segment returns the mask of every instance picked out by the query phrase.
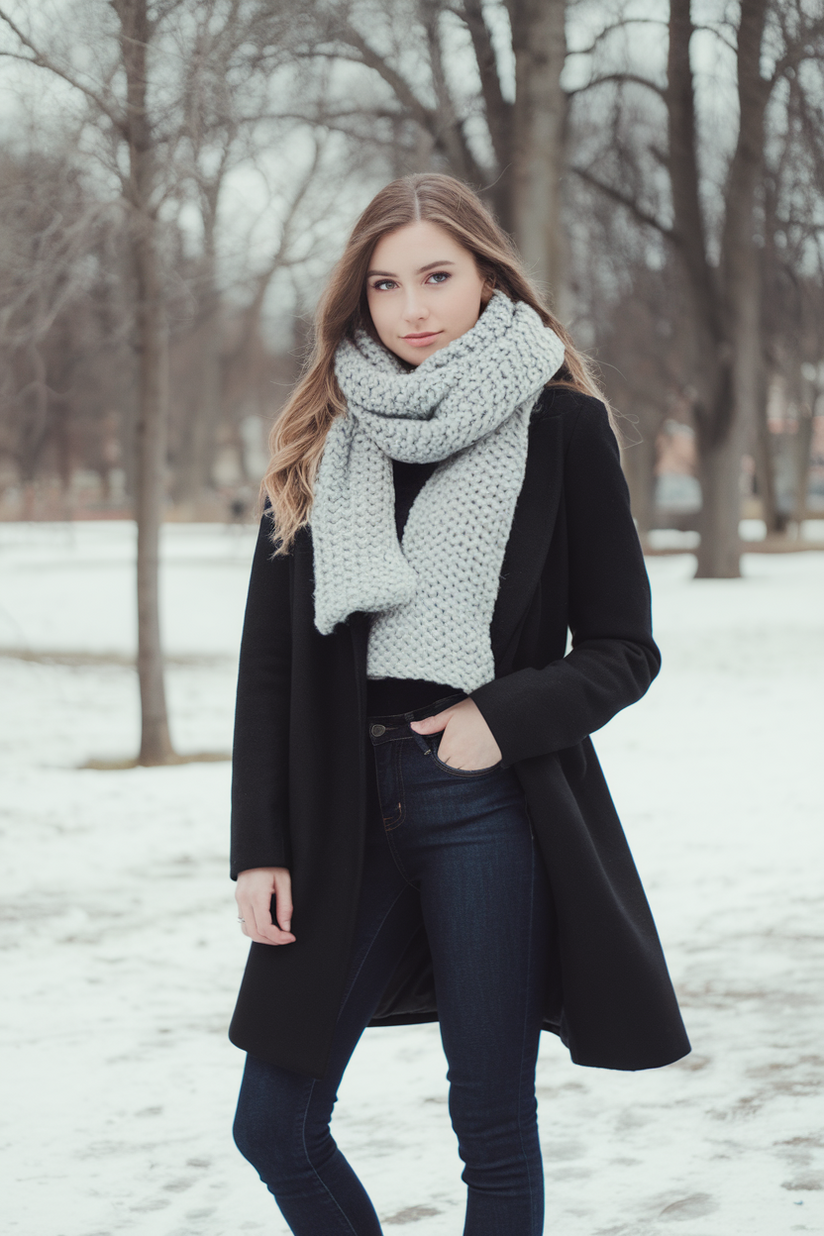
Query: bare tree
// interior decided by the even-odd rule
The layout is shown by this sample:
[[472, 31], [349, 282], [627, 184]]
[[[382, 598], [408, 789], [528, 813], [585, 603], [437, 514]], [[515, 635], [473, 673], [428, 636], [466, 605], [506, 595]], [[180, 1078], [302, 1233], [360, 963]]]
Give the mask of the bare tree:
[[[158, 159], [156, 129], [149, 112], [149, 53], [157, 32], [157, 16], [150, 15], [148, 0], [113, 0], [112, 7], [117, 18], [116, 51], [102, 83], [84, 81], [72, 68], [69, 54], [58, 58], [18, 25], [5, 9], [0, 8], [0, 18], [16, 42], [2, 53], [58, 76], [85, 97], [93, 109], [94, 117], [125, 150], [127, 160], [120, 181], [122, 200], [127, 209], [127, 223], [134, 290], [135, 349], [139, 359], [139, 388], [136, 424], [136, 487], [138, 648], [137, 661], [141, 706], [141, 744], [137, 762], [145, 765], [167, 763], [173, 754], [169, 733], [160, 638], [158, 576], [168, 378], [168, 338], [158, 225]], [[120, 74], [124, 85], [120, 94], [116, 83]]]
[[[206, 350], [210, 363], [201, 385], [201, 419], [207, 437], [213, 416], [208, 404], [220, 386], [212, 361], [219, 363], [217, 294], [214, 275], [218, 198], [222, 181], [221, 158], [226, 162], [240, 122], [231, 112], [226, 86], [229, 65], [238, 70], [238, 54], [263, 12], [270, 31], [279, 11], [276, 5], [236, 0], [215, 0], [205, 7], [191, 0], [112, 0], [111, 6], [98, 5], [100, 38], [93, 60], [95, 71], [80, 71], [74, 67], [71, 27], [39, 33], [36, 12], [25, 29], [6, 8], [0, 7], [0, 20], [9, 40], [0, 53], [65, 82], [87, 106], [87, 120], [119, 186], [119, 202], [125, 211], [131, 274], [133, 335], [138, 374], [138, 393], [134, 429], [136, 467], [134, 488], [137, 537], [138, 670], [141, 705], [140, 764], [159, 764], [175, 759], [169, 733], [160, 636], [158, 577], [160, 528], [164, 499], [169, 383], [168, 283], [163, 246], [166, 226], [162, 213], [179, 195], [181, 182], [206, 144], [205, 126], [219, 155], [217, 172], [196, 182], [204, 220], [204, 260], [201, 299], [208, 322]], [[194, 96], [222, 80], [224, 93], [206, 106]], [[34, 393], [43, 388], [42, 376], [36, 375]], [[188, 141], [188, 168], [180, 153]]]
[[238, 4], [223, 5], [220, 0], [208, 0], [190, 9], [184, 29], [178, 32], [177, 42], [184, 67], [180, 98], [181, 107], [178, 193], [192, 192], [200, 214], [202, 235], [193, 292], [197, 308], [195, 325], [200, 361], [191, 396], [187, 401], [183, 437], [186, 449], [180, 452], [176, 472], [176, 494], [185, 503], [193, 503], [209, 482], [214, 453], [215, 434], [221, 414], [223, 309], [219, 272], [219, 232], [221, 199], [228, 174], [246, 157], [251, 134], [270, 107], [267, 86], [276, 64], [268, 64], [266, 74], [250, 73], [245, 51], [258, 11], [243, 12]]
[[[53, 156], [45, 152], [5, 153], [0, 161], [0, 350], [4, 358], [1, 401], [2, 446], [5, 454], [13, 460], [26, 497], [26, 511], [32, 513], [34, 500], [32, 487], [46, 453], [57, 446], [54, 410], [56, 402], [65, 395], [66, 373], [57, 365], [52, 340], [56, 328], [81, 298], [89, 296], [97, 275], [88, 264], [113, 221], [106, 205], [85, 192], [74, 172], [72, 156], [77, 150], [68, 134], [67, 149]], [[62, 433], [56, 466], [65, 481], [68, 473], [68, 438]]]
[[[336, 2], [309, 12], [310, 20], [295, 45], [305, 59], [314, 63], [330, 61], [364, 70], [373, 90], [365, 95], [351, 74], [341, 78], [340, 96], [336, 106], [300, 112], [301, 117], [386, 146], [398, 174], [428, 167], [445, 169], [478, 188], [492, 204], [504, 228], [512, 233], [535, 277], [558, 294], [563, 288], [565, 273], [561, 202], [566, 103], [560, 80], [565, 58], [565, 0], [507, 0], [492, 4], [476, 0], [417, 0], [412, 4], [391, 0], [381, 4]], [[511, 86], [496, 51], [490, 17], [507, 24], [515, 70]], [[419, 48], [419, 56], [409, 57], [409, 46]]]
[[[807, 476], [819, 371], [824, 357], [824, 324], [821, 289], [824, 278], [824, 227], [819, 208], [824, 194], [824, 138], [820, 122], [820, 101], [824, 92], [824, 57], [788, 69], [780, 107], [774, 107], [767, 148], [763, 195], [762, 303], [761, 307], [762, 377], [765, 388], [784, 390], [788, 407], [795, 411], [796, 493], [794, 503], [779, 502], [776, 480], [777, 446], [787, 437], [769, 432], [766, 394], [761, 404], [755, 433], [759, 491], [769, 532], [785, 532], [791, 517], [798, 524], [806, 505]], [[793, 42], [793, 30], [784, 33], [785, 43]]]
[[[641, 88], [651, 93], [665, 108], [667, 139], [665, 149], [653, 145], [647, 163], [648, 179], [621, 184], [603, 174], [594, 162], [574, 164], [578, 175], [627, 209], [640, 225], [655, 229], [672, 246], [681, 265], [683, 290], [687, 301], [688, 345], [702, 489], [701, 535], [697, 576], [736, 577], [740, 572], [738, 475], [745, 434], [763, 397], [761, 315], [760, 311], [761, 267], [758, 211], [767, 137], [767, 110], [774, 88], [805, 59], [815, 55], [824, 34], [824, 17], [806, 15], [799, 4], [795, 26], [769, 25], [771, 45], [783, 38], [783, 46], [767, 76], [762, 75], [762, 64], [768, 57], [767, 41], [769, 0], [754, 0], [740, 7], [737, 26], [720, 30], [720, 37], [731, 38], [735, 49], [738, 116], [736, 138], [725, 177], [716, 238], [708, 228], [700, 166], [703, 153], [696, 111], [695, 71], [690, 52], [695, 27], [690, 0], [670, 0], [666, 82], [624, 69], [598, 74], [585, 87]], [[669, 199], [655, 201], [654, 181], [657, 167], [666, 173]], [[721, 256], [714, 257], [715, 239]]]
[[127, 156], [120, 175], [121, 199], [126, 208], [133, 287], [134, 345], [138, 359], [139, 387], [135, 429], [136, 451], [136, 478], [138, 655], [137, 660], [141, 706], [141, 740], [138, 763], [161, 764], [173, 759], [165, 694], [159, 618], [159, 538], [164, 492], [165, 437], [168, 394], [168, 328], [158, 215], [163, 195], [160, 177], [158, 142], [159, 117], [152, 117], [150, 98], [151, 54], [157, 42], [160, 25], [170, 6], [162, 5], [151, 11], [148, 0], [111, 0], [117, 21], [108, 68], [101, 81], [88, 80], [73, 70], [69, 47], [56, 56], [0, 7], [0, 18], [13, 38], [12, 46], [2, 52], [63, 79], [91, 105], [93, 120]]
[[[305, 134], [310, 157], [294, 168], [285, 185], [279, 173], [277, 195], [268, 194], [265, 210], [276, 234], [243, 272], [220, 273], [221, 206], [228, 180], [241, 168], [264, 185], [266, 154], [290, 136], [297, 122], [281, 119], [282, 97], [287, 94], [289, 62], [288, 44], [278, 40], [277, 54], [250, 60], [248, 50], [259, 29], [261, 11], [265, 12], [267, 36], [282, 36], [282, 27], [269, 6], [252, 7], [241, 20], [235, 11], [216, 13], [222, 0], [210, 0], [193, 8], [191, 28], [186, 31], [185, 72], [181, 94], [183, 117], [178, 155], [180, 193], [190, 192], [200, 212], [202, 238], [192, 290], [197, 307], [195, 326], [201, 360], [183, 428], [184, 449], [177, 460], [176, 485], [178, 499], [191, 503], [209, 485], [227, 368], [237, 364], [244, 339], [255, 340], [268, 291], [281, 271], [307, 263], [314, 251], [313, 206], [317, 197], [327, 218], [330, 212], [333, 178], [325, 156], [330, 143], [320, 128]], [[226, 343], [227, 316], [234, 316], [233, 344]], [[247, 258], [256, 247], [248, 238], [242, 247]], [[226, 284], [231, 288], [232, 306], [226, 305]], [[339, 192], [339, 173], [334, 175], [334, 192]], [[322, 107], [322, 94], [314, 101]]]

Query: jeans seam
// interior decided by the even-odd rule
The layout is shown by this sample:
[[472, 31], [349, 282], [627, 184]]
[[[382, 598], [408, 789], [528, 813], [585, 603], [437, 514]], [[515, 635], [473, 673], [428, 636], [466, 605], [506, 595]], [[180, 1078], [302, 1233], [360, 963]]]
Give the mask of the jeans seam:
[[311, 1159], [306, 1143], [306, 1124], [309, 1108], [316, 1083], [313, 1079], [305, 1108], [301, 1131], [302, 1143], [305, 1157], [316, 1178], [336, 1208], [350, 1232], [357, 1236], [356, 1230], [316, 1168]]
[[528, 1006], [533, 955], [535, 888], [535, 848], [533, 843], [531, 847], [530, 880], [530, 912], [529, 917], [530, 929], [528, 933], [527, 956], [527, 965], [525, 987], [527, 1003], [524, 1012], [521, 1059], [519, 1073], [518, 1098], [518, 1124], [519, 1136], [526, 1172], [529, 1191], [531, 1218], [531, 1222], [534, 1218], [534, 1208], [533, 1185], [529, 1159], [524, 1142], [522, 1113], [523, 1103], [523, 1079], [528, 1021]]
[[383, 819], [384, 827], [386, 832], [396, 829], [403, 821], [405, 817], [404, 800], [404, 788], [402, 766], [402, 754], [403, 748], [399, 746], [394, 749], [394, 757], [397, 777], [398, 791], [401, 797], [398, 805], [399, 811], [397, 819], [392, 822]]
[[[388, 848], [396, 869], [407, 886], [416, 889], [415, 885], [409, 878], [405, 871], [395, 844], [393, 833], [406, 817], [405, 806], [402, 805], [401, 815], [395, 825], [389, 827], [385, 826], [384, 833]], [[404, 788], [402, 766], [403, 746], [398, 746], [397, 751], [397, 757], [398, 781], [400, 788], [402, 804], [404, 800]]]
[[417, 887], [409, 878], [403, 867], [403, 866], [394, 843], [394, 839], [390, 834], [388, 830], [386, 836], [388, 847], [395, 866], [407, 886], [412, 888], [418, 891]]

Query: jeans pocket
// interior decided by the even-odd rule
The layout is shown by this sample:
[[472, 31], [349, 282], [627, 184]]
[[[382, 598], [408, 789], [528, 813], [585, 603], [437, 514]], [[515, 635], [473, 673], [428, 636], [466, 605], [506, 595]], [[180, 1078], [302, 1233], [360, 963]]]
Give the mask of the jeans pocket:
[[463, 769], [452, 766], [440, 759], [438, 752], [441, 734], [437, 733], [430, 736], [430, 752], [435, 764], [446, 772], [458, 778], [479, 777], [489, 774], [500, 768], [503, 760], [498, 760], [495, 764], [478, 769]]

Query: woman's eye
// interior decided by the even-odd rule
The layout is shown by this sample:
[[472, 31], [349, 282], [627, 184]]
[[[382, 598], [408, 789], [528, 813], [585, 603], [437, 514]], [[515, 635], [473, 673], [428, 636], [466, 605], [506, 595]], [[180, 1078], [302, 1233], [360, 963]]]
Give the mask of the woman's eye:
[[[380, 279], [371, 284], [372, 291], [381, 291], [390, 290], [398, 286], [394, 280], [388, 279]], [[450, 278], [450, 272], [443, 271], [441, 272], [432, 272], [427, 278], [427, 282], [434, 282], [437, 286]]]

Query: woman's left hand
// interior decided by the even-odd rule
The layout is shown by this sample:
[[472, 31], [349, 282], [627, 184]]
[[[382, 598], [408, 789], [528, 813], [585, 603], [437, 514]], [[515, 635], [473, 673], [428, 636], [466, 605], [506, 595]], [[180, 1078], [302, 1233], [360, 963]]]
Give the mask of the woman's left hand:
[[478, 707], [470, 697], [445, 710], [418, 721], [410, 722], [410, 727], [420, 734], [428, 734], [444, 731], [438, 750], [438, 758], [453, 767], [467, 770], [487, 768], [501, 760], [502, 753]]

